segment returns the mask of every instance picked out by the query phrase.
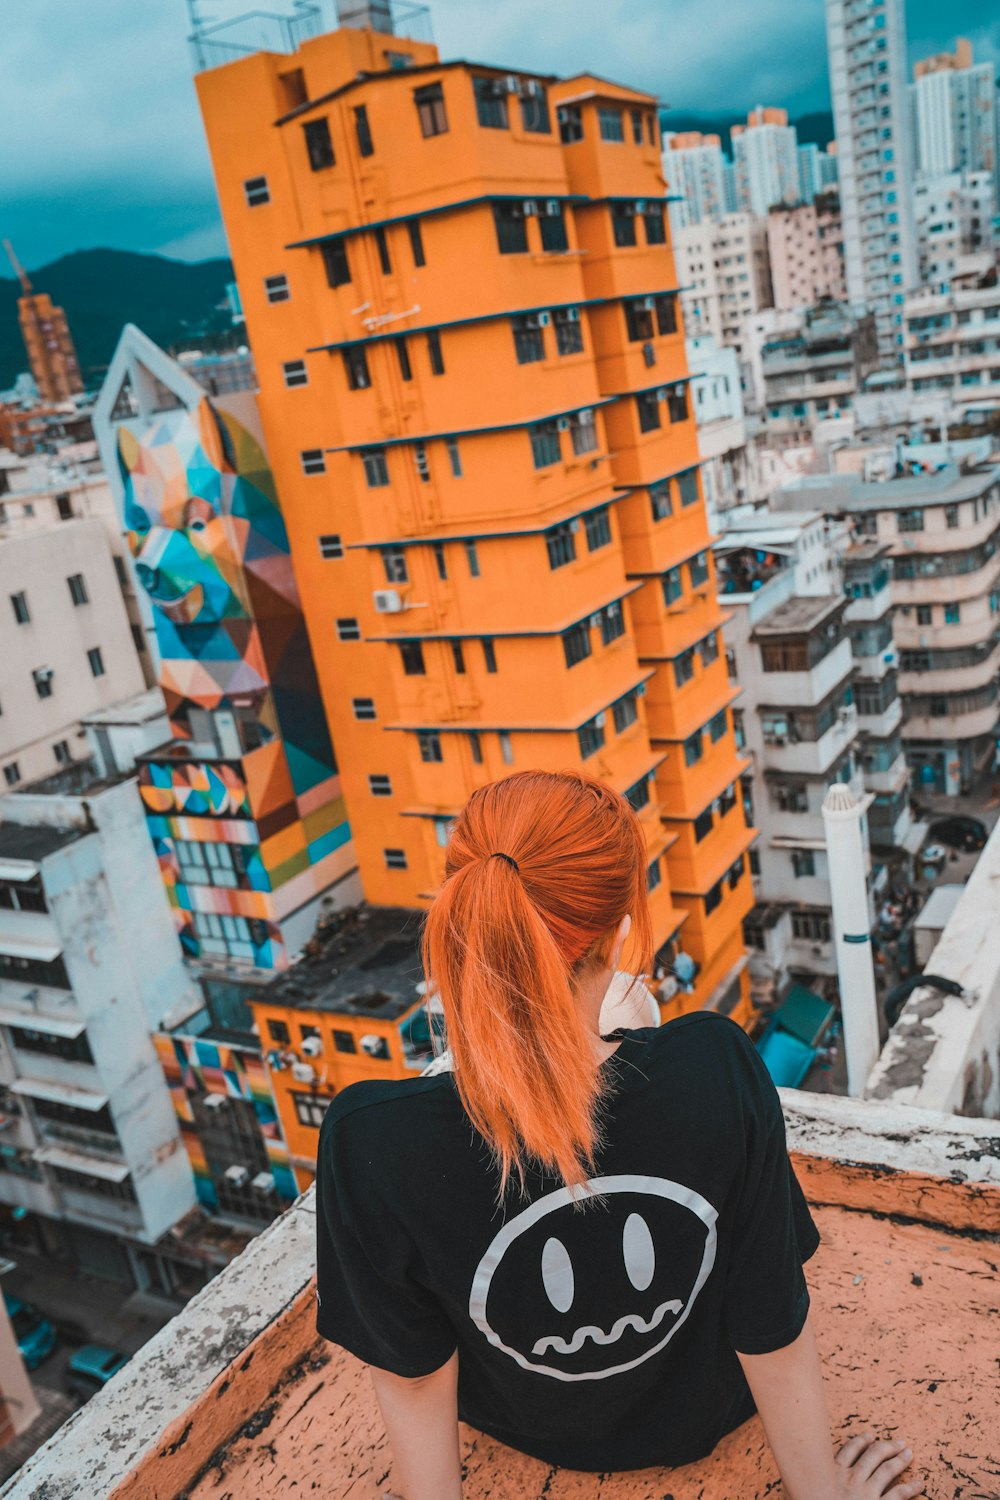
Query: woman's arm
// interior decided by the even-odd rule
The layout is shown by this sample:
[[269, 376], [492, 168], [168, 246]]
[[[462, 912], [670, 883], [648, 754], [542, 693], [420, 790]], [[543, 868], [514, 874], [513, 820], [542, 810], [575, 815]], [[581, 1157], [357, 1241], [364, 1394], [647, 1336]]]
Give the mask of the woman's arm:
[[770, 1354], [738, 1356], [753, 1394], [789, 1500], [879, 1500], [908, 1500], [923, 1488], [921, 1481], [894, 1484], [912, 1458], [903, 1441], [877, 1442], [872, 1433], [852, 1440], [834, 1457], [819, 1358], [809, 1318], [796, 1341]]
[[458, 1437], [457, 1383], [458, 1352], [429, 1376], [407, 1378], [370, 1366], [371, 1376], [395, 1462], [393, 1483], [401, 1489], [404, 1500], [461, 1500], [462, 1492]]

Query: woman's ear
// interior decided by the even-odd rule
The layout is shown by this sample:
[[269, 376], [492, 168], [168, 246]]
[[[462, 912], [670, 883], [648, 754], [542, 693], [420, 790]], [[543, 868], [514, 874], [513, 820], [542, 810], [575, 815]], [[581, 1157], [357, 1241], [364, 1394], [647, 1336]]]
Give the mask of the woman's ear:
[[632, 922], [631, 913], [626, 913], [618, 927], [612, 954], [611, 969], [617, 971], [625, 942], [631, 929]]

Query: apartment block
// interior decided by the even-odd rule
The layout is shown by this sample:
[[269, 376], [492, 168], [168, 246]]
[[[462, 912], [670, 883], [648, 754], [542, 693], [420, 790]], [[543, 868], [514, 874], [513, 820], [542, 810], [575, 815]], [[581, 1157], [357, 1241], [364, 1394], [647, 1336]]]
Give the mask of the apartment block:
[[949, 285], [957, 275], [960, 280], [970, 257], [985, 252], [985, 258], [992, 263], [994, 244], [993, 221], [995, 188], [993, 172], [955, 172], [939, 176], [918, 178], [913, 190], [915, 226], [920, 282], [938, 291]]
[[787, 110], [759, 106], [748, 114], [746, 125], [733, 125], [731, 135], [736, 186], [737, 208], [757, 216], [765, 216], [775, 204], [791, 204], [799, 202], [801, 191], [797, 135], [794, 126], [788, 126]]
[[781, 309], [808, 308], [825, 299], [844, 301], [847, 295], [839, 199], [836, 193], [827, 192], [790, 207], [780, 206], [770, 209], [767, 220], [767, 234], [774, 307]]
[[877, 325], [872, 313], [856, 312], [842, 304], [829, 303], [807, 308], [797, 316], [795, 326], [773, 336], [762, 344], [760, 352], [763, 404], [769, 433], [811, 433], [817, 422], [849, 410], [866, 377], [878, 367]]
[[675, 132], [664, 137], [663, 168], [667, 184], [673, 196], [669, 206], [670, 222], [675, 231], [679, 228], [719, 218], [737, 208], [731, 162], [726, 162], [719, 135], [707, 135], [696, 132]]
[[826, 0], [827, 39], [837, 145], [848, 296], [852, 303], [865, 304], [876, 316], [880, 361], [886, 368], [902, 363], [904, 295], [916, 284], [917, 272], [910, 189], [913, 178], [913, 157], [906, 83], [906, 44], [904, 0]]
[[678, 1008], [711, 1004], [743, 1013], [741, 918], [752, 897], [744, 860], [751, 836], [738, 809], [708, 846], [698, 847], [689, 829], [738, 773], [696, 442], [654, 97], [586, 74], [569, 80], [439, 58], [433, 46], [387, 31], [345, 26], [280, 53], [258, 53], [200, 73], [197, 82], [230, 246], [260, 379], [260, 409], [351, 819], [364, 894], [374, 906], [423, 907], [441, 880], [449, 823], [474, 788], [514, 768], [583, 765], [627, 794], [646, 828], [656, 944], [665, 956], [678, 932], [699, 970]]
[[959, 37], [954, 53], [941, 53], [915, 63], [913, 83], [908, 87], [917, 171], [932, 177], [960, 171], [998, 173], [998, 129], [994, 63], [988, 62], [975, 63], [971, 41]]
[[686, 332], [693, 337], [713, 336], [717, 343], [743, 351], [748, 319], [760, 309], [773, 304], [768, 252], [766, 220], [740, 211], [678, 230], [675, 237], [676, 260]]
[[750, 499], [754, 474], [753, 449], [748, 443], [743, 403], [740, 364], [735, 350], [718, 346], [710, 336], [686, 340], [686, 354], [691, 377], [691, 390], [698, 435], [703, 490], [711, 527], [716, 528], [718, 514]]
[[1000, 403], [1000, 287], [993, 267], [952, 279], [951, 285], [943, 289], [926, 287], [907, 298], [905, 306], [905, 364], [908, 389], [914, 394], [941, 392], [943, 401], [960, 409], [994, 411]]

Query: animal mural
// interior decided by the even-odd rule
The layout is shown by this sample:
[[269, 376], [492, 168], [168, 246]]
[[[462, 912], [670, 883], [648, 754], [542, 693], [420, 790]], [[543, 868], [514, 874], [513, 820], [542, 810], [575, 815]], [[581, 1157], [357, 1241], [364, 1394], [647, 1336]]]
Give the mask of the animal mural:
[[[319, 895], [348, 869], [350, 832], [274, 480], [265, 454], [250, 430], [208, 398], [117, 426], [117, 449], [124, 492], [124, 522], [139, 582], [152, 603], [164, 693], [175, 741], [143, 762], [139, 786], [182, 944], [189, 956], [228, 955], [268, 968], [287, 962], [279, 918]], [[209, 723], [227, 725], [226, 752], [206, 753], [202, 743]]]

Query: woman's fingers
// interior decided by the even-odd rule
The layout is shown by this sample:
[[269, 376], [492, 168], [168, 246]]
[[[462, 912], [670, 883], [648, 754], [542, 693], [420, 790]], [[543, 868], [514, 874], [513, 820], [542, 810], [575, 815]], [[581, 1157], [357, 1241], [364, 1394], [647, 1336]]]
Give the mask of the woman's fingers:
[[850, 1467], [867, 1447], [871, 1443], [875, 1441], [875, 1433], [870, 1430], [854, 1435], [841, 1447], [836, 1456], [836, 1462], [846, 1467]]
[[904, 1445], [902, 1440], [891, 1441], [883, 1440], [871, 1443], [856, 1461], [854, 1467], [860, 1476], [865, 1479], [872, 1477], [877, 1469], [887, 1460], [896, 1458]]

